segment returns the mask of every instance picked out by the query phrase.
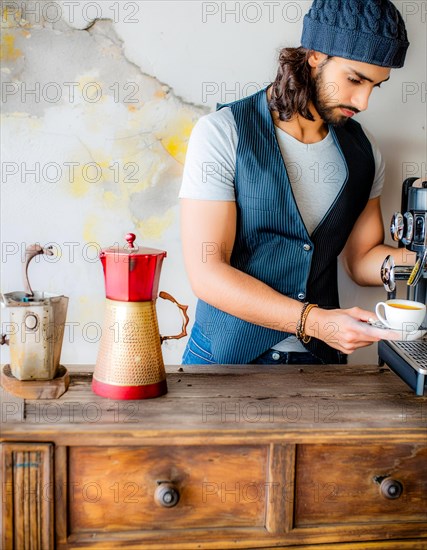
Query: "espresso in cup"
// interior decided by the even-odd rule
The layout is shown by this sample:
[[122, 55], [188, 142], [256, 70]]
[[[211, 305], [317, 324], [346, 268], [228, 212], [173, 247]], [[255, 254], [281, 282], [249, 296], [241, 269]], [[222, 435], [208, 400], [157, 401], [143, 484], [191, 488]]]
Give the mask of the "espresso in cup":
[[376, 306], [375, 311], [378, 318], [383, 324], [389, 328], [402, 331], [409, 332], [418, 330], [424, 320], [426, 313], [426, 305], [420, 302], [408, 300], [393, 299], [385, 302], [379, 302]]
[[388, 305], [391, 307], [399, 309], [412, 310], [418, 310], [423, 309], [418, 306], [409, 305], [405, 304], [397, 303], [389, 303]]

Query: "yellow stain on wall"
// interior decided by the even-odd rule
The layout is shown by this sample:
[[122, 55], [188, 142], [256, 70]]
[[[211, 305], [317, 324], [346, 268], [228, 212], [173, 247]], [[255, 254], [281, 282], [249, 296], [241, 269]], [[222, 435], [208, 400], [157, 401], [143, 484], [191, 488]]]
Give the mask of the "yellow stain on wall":
[[83, 227], [83, 231], [82, 233], [83, 239], [87, 242], [97, 242], [97, 234], [95, 228], [98, 223], [98, 218], [95, 216], [91, 216], [91, 217], [87, 219]]
[[166, 92], [161, 88], [154, 93], [154, 97], [157, 99], [164, 99], [166, 96]]
[[120, 199], [121, 198], [111, 191], [105, 191], [103, 195], [103, 198], [105, 205], [111, 208], [115, 207], [120, 200]]
[[101, 186], [103, 183], [112, 181], [115, 177], [112, 168], [112, 160], [106, 157], [101, 158], [103, 154], [92, 150], [91, 155], [95, 160], [79, 165], [73, 169], [73, 176], [70, 189], [72, 194], [76, 197], [81, 197], [87, 194], [93, 186]]
[[[132, 155], [127, 157], [123, 157], [114, 163], [114, 185], [118, 187], [121, 198], [128, 200], [131, 193], [140, 190], [141, 172], [141, 167], [139, 162], [135, 162], [135, 159]], [[126, 153], [126, 151], [122, 151], [122, 153]]]
[[163, 170], [163, 160], [158, 158], [154, 160], [148, 158], [146, 163], [145, 161], [145, 157], [141, 154], [138, 158], [136, 156], [123, 159], [122, 170], [123, 175], [121, 179], [126, 189], [121, 191], [129, 196], [149, 188], [153, 186], [153, 182]]
[[5, 61], [13, 61], [17, 59], [22, 56], [22, 51], [15, 48], [15, 37], [10, 34], [4, 34], [1, 41], [0, 48], [0, 60]]
[[5, 6], [2, 11], [1, 28], [11, 28], [16, 27], [18, 22], [21, 20], [22, 14], [20, 9], [12, 8], [12, 6]]
[[175, 219], [174, 214], [172, 209], [170, 209], [162, 216], [153, 216], [144, 220], [138, 221], [136, 222], [136, 226], [141, 235], [141, 238], [160, 239], [163, 235], [164, 231], [170, 227], [174, 223]]
[[192, 117], [181, 112], [176, 118], [169, 121], [164, 131], [156, 134], [165, 149], [175, 160], [182, 164], [184, 164], [186, 154], [190, 135], [195, 124]]
[[70, 190], [72, 195], [77, 198], [86, 195], [93, 184], [89, 182], [89, 180], [84, 176], [83, 171], [84, 167], [79, 166], [75, 169], [72, 181]]
[[[5, 6], [2, 12], [1, 24], [0, 25], [2, 29], [11, 28], [24, 28], [28, 29], [32, 27], [31, 23], [23, 18], [23, 9], [18, 7], [18, 1], [16, 0], [10, 3], [10, 6]], [[23, 4], [22, 0], [20, 3]]]

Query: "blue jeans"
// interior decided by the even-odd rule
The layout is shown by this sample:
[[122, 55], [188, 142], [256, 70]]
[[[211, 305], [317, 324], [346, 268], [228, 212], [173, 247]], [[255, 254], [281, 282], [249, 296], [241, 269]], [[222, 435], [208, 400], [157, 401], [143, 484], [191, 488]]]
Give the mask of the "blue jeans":
[[[189, 340], [183, 354], [182, 365], [211, 364], [218, 364], [215, 360], [211, 352], [211, 344], [209, 339], [203, 332], [199, 324], [195, 323], [191, 332]], [[306, 353], [294, 352], [283, 352], [270, 349], [249, 363], [252, 364], [269, 364], [273, 365], [288, 364], [324, 364], [324, 362], [308, 351]]]
[[204, 335], [199, 324], [195, 323], [193, 327], [186, 347], [183, 354], [182, 365], [201, 364], [217, 364], [211, 352], [211, 346], [209, 338]]

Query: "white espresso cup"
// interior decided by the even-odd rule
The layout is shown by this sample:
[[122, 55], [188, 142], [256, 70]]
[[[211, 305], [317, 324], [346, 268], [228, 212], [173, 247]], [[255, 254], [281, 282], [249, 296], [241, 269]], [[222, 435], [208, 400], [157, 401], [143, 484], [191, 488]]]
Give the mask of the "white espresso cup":
[[377, 303], [375, 310], [377, 317], [383, 324], [389, 328], [406, 332], [417, 331], [423, 322], [426, 314], [426, 305], [420, 302], [398, 299], [394, 299], [384, 302]]

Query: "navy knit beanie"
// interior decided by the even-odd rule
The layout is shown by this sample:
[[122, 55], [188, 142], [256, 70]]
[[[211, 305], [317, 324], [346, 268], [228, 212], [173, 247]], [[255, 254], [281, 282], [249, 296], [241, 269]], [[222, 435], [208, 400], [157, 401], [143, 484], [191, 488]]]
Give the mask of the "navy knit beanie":
[[319, 51], [328, 55], [340, 57], [385, 67], [398, 68], [403, 66], [409, 44], [403, 18], [391, 1], [387, 0], [314, 0], [310, 10], [304, 18], [301, 45], [310, 50]]

